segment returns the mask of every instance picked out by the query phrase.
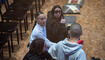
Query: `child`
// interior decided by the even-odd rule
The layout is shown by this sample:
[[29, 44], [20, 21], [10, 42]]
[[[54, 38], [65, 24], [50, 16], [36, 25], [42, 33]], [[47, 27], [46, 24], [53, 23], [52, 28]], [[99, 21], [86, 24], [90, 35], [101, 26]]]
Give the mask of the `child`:
[[45, 52], [46, 47], [44, 42], [46, 41], [40, 38], [36, 38], [38, 39], [33, 40], [30, 46], [30, 50], [29, 51], [25, 56], [23, 59], [24, 60], [43, 60], [47, 59], [48, 55], [49, 56], [46, 52], [46, 50]]

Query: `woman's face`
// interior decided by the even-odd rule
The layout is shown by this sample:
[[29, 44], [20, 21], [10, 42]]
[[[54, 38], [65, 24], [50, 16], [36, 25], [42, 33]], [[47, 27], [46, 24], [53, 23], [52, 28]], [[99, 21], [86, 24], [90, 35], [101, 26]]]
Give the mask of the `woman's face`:
[[60, 18], [61, 14], [61, 9], [59, 8], [55, 8], [54, 12], [54, 16], [57, 18]]
[[44, 14], [40, 14], [38, 17], [38, 22], [41, 26], [45, 26], [46, 24], [46, 20], [47, 20], [45, 15]]

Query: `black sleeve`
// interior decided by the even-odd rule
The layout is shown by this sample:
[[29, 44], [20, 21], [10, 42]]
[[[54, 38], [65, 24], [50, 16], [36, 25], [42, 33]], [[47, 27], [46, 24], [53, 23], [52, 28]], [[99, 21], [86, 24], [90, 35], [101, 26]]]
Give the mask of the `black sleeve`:
[[29, 60], [28, 53], [24, 56], [23, 60]]

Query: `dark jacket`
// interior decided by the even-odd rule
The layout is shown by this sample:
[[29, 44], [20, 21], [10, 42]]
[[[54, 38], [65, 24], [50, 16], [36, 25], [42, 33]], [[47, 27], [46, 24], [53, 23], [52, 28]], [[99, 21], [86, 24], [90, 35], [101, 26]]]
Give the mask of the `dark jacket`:
[[35, 54], [36, 55], [32, 55], [29, 51], [24, 57], [23, 60], [47, 60], [45, 59], [49, 60], [53, 60], [51, 56], [50, 56], [48, 52], [45, 52], [39, 55]]
[[52, 16], [51, 12], [48, 12], [47, 27], [46, 25], [47, 29], [47, 38], [53, 42], [57, 42], [64, 39], [66, 36], [66, 29], [65, 24], [60, 23], [60, 20], [62, 19], [56, 19], [56, 18]]
[[28, 52], [24, 57], [23, 60], [45, 60], [43, 59], [42, 58], [40, 55], [32, 55], [32, 54]]

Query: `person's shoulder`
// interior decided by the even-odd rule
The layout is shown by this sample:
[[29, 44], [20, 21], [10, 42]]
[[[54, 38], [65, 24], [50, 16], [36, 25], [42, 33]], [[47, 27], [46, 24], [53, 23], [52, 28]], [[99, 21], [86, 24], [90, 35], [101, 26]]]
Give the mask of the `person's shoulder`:
[[56, 44], [57, 49], [58, 48], [62, 47], [63, 43], [64, 40], [62, 40], [60, 41]]
[[47, 18], [48, 20], [52, 18], [53, 15], [51, 11], [48, 11], [47, 16]]
[[42, 31], [37, 29], [36, 28], [36, 33], [39, 33], [37, 34], [42, 33]]
[[51, 13], [51, 11], [47, 11], [49, 12], [46, 14], [50, 15]]
[[32, 33], [37, 33], [39, 28], [38, 29], [38, 25], [36, 24], [32, 31]]
[[78, 52], [79, 57], [84, 57], [82, 56], [86, 57], [85, 51], [82, 49], [81, 48]]
[[34, 38], [41, 37], [42, 36], [42, 32], [38, 30], [34, 30], [36, 31], [32, 32], [31, 37]]
[[82, 48], [81, 50], [81, 53], [84, 54], [85, 54], [85, 52]]
[[35, 31], [35, 35], [36, 34], [42, 33], [41, 29], [42, 28], [37, 25], [33, 31]]
[[32, 34], [36, 35], [42, 32], [39, 31], [41, 30], [36, 29], [33, 29]]
[[29, 60], [32, 55], [28, 52], [28, 54], [27, 52], [23, 59], [24, 60]]
[[63, 39], [65, 40], [61, 40], [56, 44], [60, 45], [58, 44], [64, 44], [65, 41], [69, 39], [67, 38]]
[[32, 54], [28, 52], [23, 59], [24, 60], [41, 60], [41, 57], [37, 55], [32, 55]]

